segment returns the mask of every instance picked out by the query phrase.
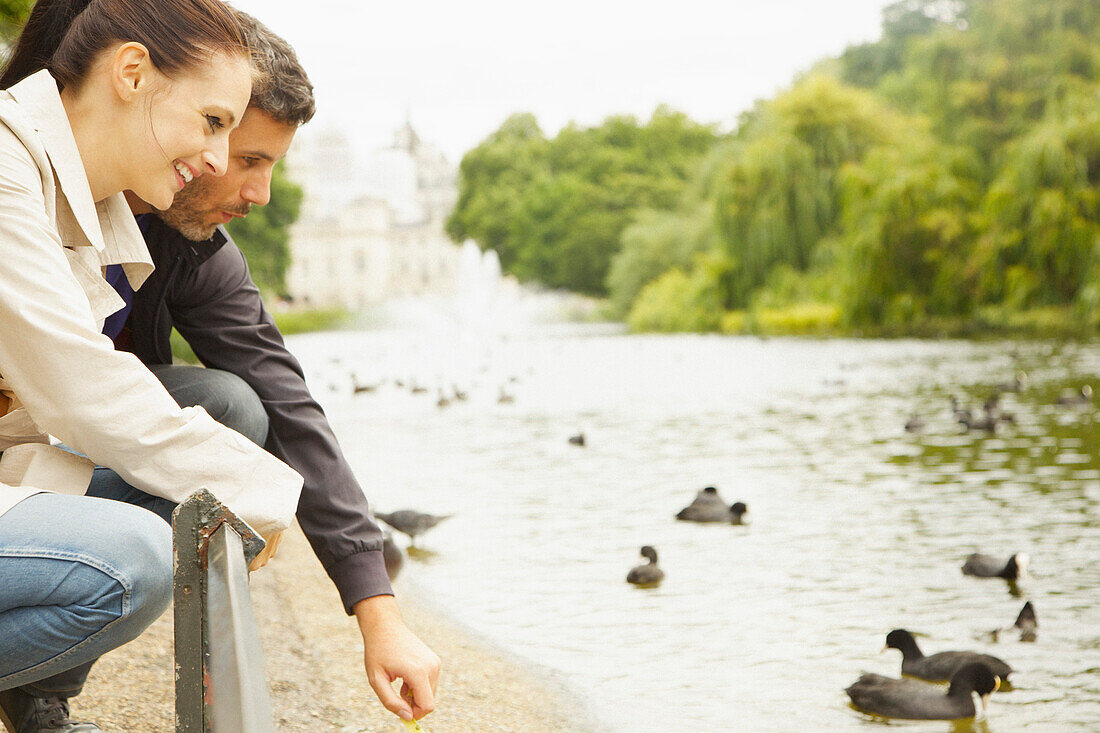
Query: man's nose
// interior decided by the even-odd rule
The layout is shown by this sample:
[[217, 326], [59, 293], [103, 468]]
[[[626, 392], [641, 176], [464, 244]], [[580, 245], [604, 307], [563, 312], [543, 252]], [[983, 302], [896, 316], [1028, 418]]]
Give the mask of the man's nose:
[[254, 205], [261, 206], [266, 205], [270, 199], [270, 175], [257, 175], [249, 178], [241, 193], [243, 199], [248, 202]]

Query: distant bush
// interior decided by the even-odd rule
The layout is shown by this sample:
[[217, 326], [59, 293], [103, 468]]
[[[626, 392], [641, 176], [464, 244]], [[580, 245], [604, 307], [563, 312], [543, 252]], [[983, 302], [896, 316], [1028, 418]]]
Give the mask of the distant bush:
[[[301, 333], [336, 329], [348, 322], [350, 315], [347, 311], [339, 308], [299, 310], [273, 314], [277, 326], [284, 336]], [[171, 333], [171, 346], [174, 360], [196, 365], [199, 360], [181, 335], [174, 328]]]
[[838, 305], [827, 303], [802, 303], [779, 308], [763, 308], [753, 312], [756, 327], [761, 333], [783, 335], [827, 335], [839, 332], [842, 320], [842, 311]]
[[346, 324], [351, 316], [348, 312], [340, 308], [329, 308], [325, 309], [297, 310], [277, 313], [274, 314], [274, 319], [280, 331], [284, 336], [299, 333], [320, 331], [336, 329]]
[[681, 332], [701, 332], [718, 330], [722, 312], [715, 288], [696, 274], [689, 276], [679, 269], [672, 269], [644, 287], [636, 299], [627, 319], [628, 325], [632, 331]]

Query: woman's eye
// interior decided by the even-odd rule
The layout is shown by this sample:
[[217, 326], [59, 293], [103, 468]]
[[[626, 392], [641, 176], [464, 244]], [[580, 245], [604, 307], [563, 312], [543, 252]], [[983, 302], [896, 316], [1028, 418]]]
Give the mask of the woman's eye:
[[212, 132], [215, 132], [219, 129], [224, 127], [219, 117], [211, 115], [205, 115], [208, 124]]

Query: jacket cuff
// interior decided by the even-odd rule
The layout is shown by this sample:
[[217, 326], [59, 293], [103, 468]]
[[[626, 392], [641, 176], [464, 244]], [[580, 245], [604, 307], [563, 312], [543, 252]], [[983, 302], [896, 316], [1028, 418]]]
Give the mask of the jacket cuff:
[[336, 586], [347, 614], [352, 615], [352, 607], [363, 599], [379, 595], [394, 595], [386, 570], [381, 549], [354, 553], [326, 568], [328, 574]]

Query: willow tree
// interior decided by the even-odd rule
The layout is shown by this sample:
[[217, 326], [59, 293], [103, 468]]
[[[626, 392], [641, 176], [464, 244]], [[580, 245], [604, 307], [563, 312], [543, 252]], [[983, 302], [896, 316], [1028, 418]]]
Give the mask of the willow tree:
[[[998, 153], [1003, 146], [1049, 116], [1061, 103], [1094, 87], [1100, 79], [1100, 6], [1093, 0], [990, 0], [967, 3], [964, 23], [944, 24], [904, 39], [899, 64], [878, 78], [875, 89], [904, 111], [925, 113], [933, 122], [935, 132], [943, 141], [974, 147], [991, 166], [989, 170], [992, 178]], [[849, 66], [846, 73], [859, 77], [859, 69]]]
[[1100, 245], [1100, 105], [1090, 104], [1091, 108], [1041, 124], [1008, 148], [999, 175], [987, 192], [982, 208], [985, 231], [972, 256], [972, 268], [982, 273], [979, 296], [983, 300], [1018, 307], [1070, 303], [1076, 298], [1084, 285], [1096, 279], [1097, 250]]
[[967, 174], [975, 166], [964, 151], [944, 148], [927, 136], [904, 146], [884, 146], [871, 151], [860, 163], [847, 166], [841, 174], [842, 228], [836, 242], [838, 276], [841, 282], [841, 305], [848, 323], [858, 326], [884, 326], [902, 329], [915, 326], [930, 316], [952, 316], [966, 313], [971, 308], [974, 276], [966, 257], [973, 234], [970, 212], [981, 190]]
[[816, 244], [837, 232], [839, 206], [837, 176], [843, 165], [859, 161], [871, 147], [902, 143], [913, 125], [886, 107], [866, 91], [854, 89], [826, 76], [810, 77], [767, 105], [742, 134], [744, 145], [738, 149], [716, 191], [716, 220], [730, 268], [727, 283], [727, 307], [744, 307], [754, 289], [763, 284], [774, 267], [782, 265], [801, 271], [809, 267]]
[[621, 248], [612, 260], [607, 281], [612, 316], [618, 318], [626, 316], [635, 299], [646, 285], [671, 269], [690, 270], [696, 255], [715, 249], [717, 234], [714, 227], [713, 204], [707, 200], [673, 210], [645, 209], [638, 212], [633, 221], [620, 236]]

